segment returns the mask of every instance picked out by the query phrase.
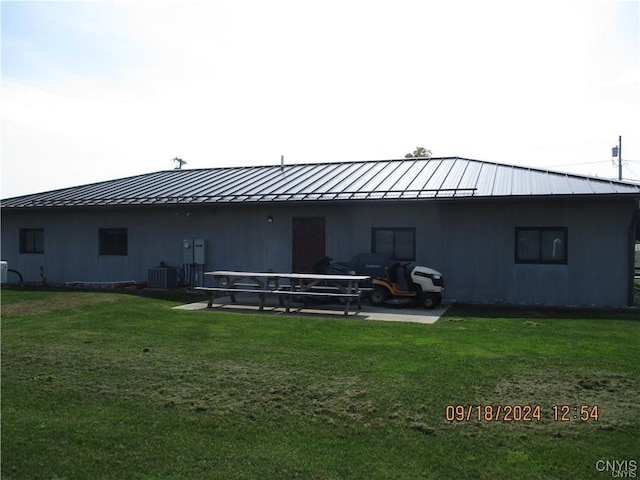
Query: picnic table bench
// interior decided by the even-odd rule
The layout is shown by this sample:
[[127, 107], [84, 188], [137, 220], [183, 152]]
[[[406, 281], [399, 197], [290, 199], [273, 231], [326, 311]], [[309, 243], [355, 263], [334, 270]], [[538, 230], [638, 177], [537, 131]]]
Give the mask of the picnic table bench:
[[248, 272], [238, 271], [212, 271], [203, 274], [214, 279], [214, 287], [197, 287], [198, 290], [210, 292], [208, 307], [211, 308], [215, 299], [222, 296], [230, 296], [232, 303], [237, 303], [236, 294], [243, 293], [257, 294], [260, 299], [260, 310], [263, 310], [265, 301], [268, 296], [278, 296], [279, 304], [289, 314], [292, 300], [302, 297], [304, 307], [308, 306], [305, 299], [323, 297], [336, 298], [341, 300], [345, 303], [344, 314], [348, 315], [351, 302], [355, 301], [359, 311], [361, 307], [361, 295], [362, 291], [359, 286], [359, 282], [367, 280], [369, 276], [297, 273]]

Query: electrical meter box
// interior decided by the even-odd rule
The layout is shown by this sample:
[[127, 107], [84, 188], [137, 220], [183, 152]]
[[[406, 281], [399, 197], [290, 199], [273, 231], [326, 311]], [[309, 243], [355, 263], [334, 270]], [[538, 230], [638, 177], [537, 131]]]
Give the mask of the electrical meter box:
[[0, 264], [0, 283], [7, 283], [8, 271], [8, 263], [5, 261], [1, 261]]
[[205, 260], [206, 242], [204, 239], [196, 239], [192, 242], [194, 242], [194, 264], [203, 265], [207, 262]]
[[183, 264], [193, 264], [194, 255], [193, 252], [193, 240], [191, 239], [187, 239], [183, 240]]
[[206, 240], [202, 239], [187, 239], [183, 241], [183, 263], [191, 265], [192, 264], [202, 265], [206, 264]]

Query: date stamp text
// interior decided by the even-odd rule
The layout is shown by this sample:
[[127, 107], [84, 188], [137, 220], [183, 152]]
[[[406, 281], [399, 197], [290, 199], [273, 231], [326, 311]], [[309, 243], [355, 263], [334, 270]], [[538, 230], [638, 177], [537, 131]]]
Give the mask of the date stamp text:
[[547, 409], [543, 409], [540, 405], [534, 404], [471, 404], [467, 405], [457, 404], [446, 404], [445, 409], [445, 419], [449, 422], [538, 422], [546, 418], [559, 422], [568, 422], [575, 421], [579, 422], [598, 421], [599, 415], [599, 405], [588, 405], [584, 404], [576, 406], [566, 405], [554, 405]]

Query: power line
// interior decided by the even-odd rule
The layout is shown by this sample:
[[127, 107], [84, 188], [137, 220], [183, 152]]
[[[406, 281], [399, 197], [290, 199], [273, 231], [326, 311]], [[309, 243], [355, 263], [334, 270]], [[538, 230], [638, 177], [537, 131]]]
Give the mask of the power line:
[[638, 179], [640, 179], [640, 175], [636, 174], [636, 172], [631, 169], [628, 165], [623, 165], [624, 169], [625, 169], [630, 173], [632, 174], [633, 178]]
[[604, 163], [609, 163], [609, 161], [595, 161], [593, 162], [582, 162], [578, 163], [562, 164], [559, 165], [555, 164], [542, 167], [544, 168], [565, 167], [568, 166], [577, 166], [588, 165]]
[[592, 145], [610, 145], [611, 141], [596, 141], [592, 142], [584, 142], [568, 144], [554, 145], [531, 145], [523, 148], [526, 150], [547, 149], [559, 149], [579, 147], [587, 146]]

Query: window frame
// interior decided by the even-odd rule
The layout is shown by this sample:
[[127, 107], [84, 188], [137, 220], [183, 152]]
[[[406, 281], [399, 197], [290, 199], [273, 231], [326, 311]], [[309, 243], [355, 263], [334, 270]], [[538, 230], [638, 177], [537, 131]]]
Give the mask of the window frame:
[[117, 228], [112, 227], [108, 228], [99, 228], [99, 256], [128, 256], [128, 228]]
[[[391, 259], [402, 261], [415, 261], [416, 253], [416, 227], [373, 227], [371, 231], [371, 252], [376, 253], [389, 254], [386, 252], [381, 252], [377, 251], [377, 233], [387, 231], [393, 234], [392, 244], [393, 246], [393, 255], [391, 255]], [[412, 253], [411, 257], [402, 257], [396, 256], [397, 249], [396, 232], [410, 232], [412, 235], [411, 249]]]
[[[514, 260], [516, 264], [560, 265], [564, 265], [568, 264], [568, 227], [555, 226], [549, 227], [515, 227], [514, 254]], [[557, 259], [549, 258], [544, 255], [544, 246], [543, 235], [550, 232], [561, 232], [561, 258]], [[522, 233], [530, 233], [537, 234], [537, 245], [538, 251], [536, 257], [524, 258], [521, 249], [522, 241]]]
[[[19, 228], [19, 254], [43, 254], [45, 250], [45, 245], [44, 228]], [[31, 236], [31, 238], [27, 237]]]

